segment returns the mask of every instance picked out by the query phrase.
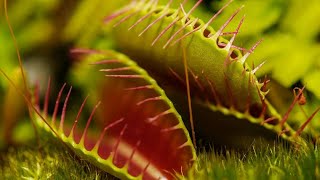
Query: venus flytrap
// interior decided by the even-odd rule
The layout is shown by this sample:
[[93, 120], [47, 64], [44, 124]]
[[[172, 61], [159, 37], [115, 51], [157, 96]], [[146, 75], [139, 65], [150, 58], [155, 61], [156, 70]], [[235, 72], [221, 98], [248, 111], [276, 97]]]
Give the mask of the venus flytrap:
[[[1, 73], [24, 98], [29, 107], [30, 113], [40, 127], [50, 132], [81, 157], [88, 160], [102, 169], [122, 179], [173, 179], [176, 173], [186, 173], [192, 167], [196, 157], [195, 151], [180, 116], [161, 88], [157, 84], [146, 72], [125, 56], [111, 51], [105, 52], [91, 50], [75, 49], [71, 53], [79, 54], [90, 60], [92, 68], [96, 67], [97, 72], [101, 71], [99, 75], [103, 77], [98, 83], [99, 89], [97, 93], [100, 100], [93, 107], [89, 116], [81, 115], [86, 104], [88, 96], [84, 99], [75, 118], [70, 118], [67, 114], [68, 103], [72, 96], [70, 88], [64, 100], [63, 107], [59, 107], [62, 96], [66, 87], [66, 82], [61, 88], [56, 99], [52, 116], [48, 114], [51, 84], [49, 79], [43, 110], [40, 106], [39, 86], [37, 84], [31, 96], [26, 80], [18, 47], [16, 47], [26, 93], [0, 68]], [[15, 42], [15, 36], [11, 32]]]
[[[254, 61], [256, 64], [268, 59], [268, 63], [257, 73], [258, 78], [268, 74], [274, 82], [283, 87], [281, 92], [281, 88], [276, 89], [271, 85], [272, 90], [269, 99], [272, 103], [277, 102], [276, 106], [278, 111], [285, 110], [289, 105], [287, 98], [290, 93], [289, 89], [301, 84], [301, 86], [305, 85], [308, 102], [303, 108], [305, 113], [301, 111], [298, 107], [293, 110], [290, 117], [289, 124], [295, 126], [304, 122], [306, 118], [305, 114], [308, 116], [312, 114], [316, 108], [320, 106], [319, 95], [320, 97], [319, 85], [317, 81], [319, 78], [319, 37], [320, 27], [317, 22], [319, 15], [318, 11], [320, 6], [319, 1], [311, 0], [301, 9], [303, 3], [299, 0], [285, 1], [277, 1], [273, 0], [261, 1], [248, 0], [244, 1], [239, 0], [234, 2], [238, 5], [242, 3], [246, 4], [246, 8], [245, 12], [248, 16], [247, 27], [242, 28], [243, 32], [238, 39], [238, 42], [244, 42], [244, 44], [248, 44], [254, 39], [264, 36], [266, 41], [257, 49], [255, 54], [248, 59], [249, 65]], [[318, 130], [311, 132], [314, 136], [319, 136], [319, 121], [315, 120], [310, 123], [305, 132], [311, 133], [310, 129]], [[213, 11], [219, 9], [227, 0], [219, 2], [211, 2]], [[226, 13], [218, 19], [223, 22], [226, 15]], [[297, 16], [297, 12], [304, 12], [302, 16]], [[288, 94], [283, 96], [277, 96], [277, 93]], [[320, 119], [319, 113], [313, 118]], [[237, 24], [233, 23], [230, 28], [234, 28]], [[255, 23], [248, 21], [255, 21]]]
[[[177, 8], [173, 9], [172, 4], [177, 3], [170, 0], [164, 5], [158, 5], [156, 0], [134, 0], [124, 8], [113, 13], [105, 19], [106, 24], [112, 22], [115, 40], [119, 47], [127, 56], [111, 51], [80, 49], [73, 49], [71, 53], [81, 59], [80, 64], [76, 64], [73, 76], [78, 78], [78, 83], [86, 86], [83, 93], [88, 94], [78, 106], [77, 114], [72, 114], [71, 103], [73, 99], [72, 86], [67, 91], [68, 84], [64, 84], [57, 95], [52, 115], [49, 112], [49, 104], [51, 84], [49, 79], [43, 107], [40, 107], [38, 88], [36, 86], [32, 101], [27, 93], [23, 93], [1, 68], [1, 72], [24, 97], [32, 113], [32, 117], [36, 119], [39, 126], [47, 130], [69, 147], [82, 158], [87, 160], [102, 169], [122, 179], [165, 179], [182, 178], [195, 167], [196, 153], [188, 133], [179, 114], [171, 101], [167, 97], [167, 89], [162, 90], [158, 84], [162, 85], [164, 80], [181, 95], [187, 86], [190, 104], [191, 96], [193, 103], [211, 112], [220, 112], [223, 120], [232, 119], [236, 121], [243, 121], [263, 128], [265, 132], [276, 134], [282, 138], [296, 144], [305, 144], [300, 135], [302, 131], [320, 109], [316, 109], [301, 127], [295, 131], [286, 122], [294, 106], [300, 101], [304, 88], [298, 92], [286, 113], [282, 117], [266, 99], [268, 79], [259, 82], [255, 74], [263, 64], [250, 68], [246, 61], [249, 55], [253, 53], [260, 41], [254, 44], [252, 48], [246, 49], [233, 44], [245, 17], [242, 17], [236, 28], [231, 32], [223, 31], [243, 7], [238, 8], [217, 31], [210, 27], [220, 13], [228, 6], [229, 2], [206, 22], [191, 15], [203, 1], [198, 0], [190, 10], [184, 7], [185, 0]], [[188, 107], [191, 113], [193, 108]]]
[[[270, 80], [259, 82], [255, 74], [263, 63], [251, 69], [245, 62], [248, 57], [256, 48], [261, 41], [259, 41], [249, 49], [235, 46], [233, 43], [245, 18], [243, 17], [234, 31], [230, 32], [223, 32], [227, 26], [243, 7], [241, 7], [234, 12], [224, 24], [216, 31], [210, 27], [216, 17], [229, 5], [230, 1], [206, 23], [199, 19], [192, 16], [192, 13], [202, 1], [200, 0], [189, 10], [184, 9], [182, 1], [179, 9], [170, 9], [171, 0], [164, 6], [154, 6], [153, 1], [134, 1], [123, 9], [112, 14], [106, 18], [107, 26], [114, 26], [114, 34], [115, 40], [120, 49], [137, 62], [141, 66], [151, 72], [160, 84], [165, 79], [166, 83], [170, 82], [175, 89], [184, 88], [185, 84], [184, 78], [183, 56], [182, 49], [185, 49], [188, 62], [188, 70], [190, 74], [191, 94], [198, 103], [214, 111], [218, 111], [226, 115], [230, 115], [240, 119], [244, 119], [255, 124], [259, 124], [281, 136], [282, 138], [293, 142], [297, 142], [301, 141], [300, 137], [295, 135], [295, 131], [286, 123], [291, 109], [282, 118], [267, 100], [265, 96], [268, 93], [267, 84]], [[178, 87], [176, 81], [181, 82]], [[112, 20], [114, 25], [108, 23]], [[292, 104], [294, 107], [295, 101]]]
[[[54, 134], [64, 141], [74, 151], [82, 157], [88, 160], [102, 169], [118, 177], [126, 179], [157, 179], [161, 178], [172, 179], [176, 173], [186, 173], [191, 168], [196, 156], [192, 143], [179, 115], [164, 93], [164, 92], [149, 75], [132, 61], [123, 55], [109, 51], [105, 52], [90, 50], [78, 49], [74, 49], [72, 53], [86, 56], [79, 68], [86, 72], [88, 68], [96, 69], [88, 71], [87, 76], [96, 77], [96, 87], [92, 86], [96, 91], [97, 96], [100, 100], [93, 108], [92, 112], [88, 118], [81, 118], [86, 104], [89, 97], [86, 97], [79, 109], [78, 114], [73, 118], [67, 115], [68, 109], [68, 101], [72, 98], [71, 87], [69, 90], [64, 101], [63, 105], [59, 110], [59, 106], [66, 84], [63, 85], [57, 97], [55, 106], [52, 118], [46, 118], [47, 123], [45, 125], [42, 119], [37, 119], [41, 126], [46, 127], [48, 123], [51, 128], [44, 128], [50, 131], [55, 130]], [[44, 109], [47, 109], [48, 99], [44, 101]], [[48, 87], [47, 96], [50, 92], [50, 83], [48, 83]], [[49, 117], [44, 110], [43, 117]], [[60, 119], [57, 112], [62, 111]]]
[[71, 52], [85, 57], [86, 66], [96, 69], [96, 73], [90, 73], [90, 77], [100, 76], [97, 86], [97, 94], [100, 101], [96, 103], [88, 117], [83, 117], [85, 106], [87, 104], [88, 96], [83, 101], [76, 116], [72, 118], [67, 115], [68, 109], [68, 102], [72, 97], [72, 87], [70, 87], [64, 101], [63, 106], [59, 108], [60, 103], [66, 84], [63, 85], [58, 94], [56, 99], [52, 117], [47, 114], [48, 108], [51, 84], [49, 79], [43, 110], [40, 108], [40, 104], [37, 100], [39, 95], [37, 88], [33, 94], [34, 103], [29, 100], [26, 95], [15, 86], [14, 82], [1, 70], [3, 74], [12, 84], [25, 98], [29, 105], [34, 111], [33, 115], [37, 120], [38, 125], [51, 133], [56, 137], [61, 140], [82, 158], [86, 159], [102, 169], [122, 179], [171, 179], [177, 175], [174, 174], [186, 173], [192, 167], [196, 157], [195, 151], [188, 134], [183, 124], [180, 116], [166, 96], [164, 92], [146, 72], [125, 56], [114, 52], [108, 51], [106, 53], [98, 51], [81, 49], [76, 49]]

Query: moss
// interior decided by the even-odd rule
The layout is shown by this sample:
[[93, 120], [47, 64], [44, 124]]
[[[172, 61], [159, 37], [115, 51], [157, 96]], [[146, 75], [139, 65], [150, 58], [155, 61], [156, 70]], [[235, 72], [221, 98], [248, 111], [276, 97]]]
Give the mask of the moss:
[[[184, 176], [185, 179], [275, 179], [320, 179], [320, 152], [317, 146], [310, 145], [309, 147], [296, 149], [287, 147], [279, 142], [273, 145], [263, 149], [259, 149], [255, 146], [251, 146], [246, 150], [242, 152], [231, 150], [216, 150], [209, 153], [204, 152], [200, 153], [197, 163], [196, 170]], [[42, 148], [37, 148], [35, 142], [32, 146], [14, 147], [10, 147], [7, 151], [0, 154], [0, 179], [112, 179], [118, 179], [102, 171], [85, 161], [80, 159], [59, 141], [43, 132], [41, 134], [42, 137], [40, 143]]]
[[[102, 171], [85, 161], [80, 159], [75, 155], [65, 146], [60, 142], [56, 140], [51, 137], [42, 137], [40, 143], [41, 145], [39, 149], [36, 144], [37, 143], [33, 143], [32, 146], [10, 147], [6, 152], [0, 153], [0, 157], [1, 161], [0, 166], [0, 179], [112, 179], [110, 180], [117, 179]], [[48, 136], [45, 134], [41, 133], [41, 135]]]
[[263, 149], [259, 149], [252, 145], [246, 152], [242, 153], [231, 151], [226, 151], [223, 156], [221, 153], [200, 154], [198, 161], [199, 168], [192, 174], [186, 179], [319, 179], [320, 177], [319, 169], [320, 161], [320, 153], [317, 145], [315, 148], [310, 145], [310, 147], [297, 149], [289, 148], [289, 149], [280, 144], [274, 144], [274, 146]]

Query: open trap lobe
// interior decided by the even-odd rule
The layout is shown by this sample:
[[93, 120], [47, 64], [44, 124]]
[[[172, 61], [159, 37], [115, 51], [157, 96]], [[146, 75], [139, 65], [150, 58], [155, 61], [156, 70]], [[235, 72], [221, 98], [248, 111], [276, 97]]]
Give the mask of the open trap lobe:
[[[83, 157], [89, 154], [86, 158], [92, 161], [98, 166], [119, 177], [131, 178], [135, 177], [139, 177], [143, 179], [156, 179], [161, 178], [172, 179], [176, 173], [186, 173], [192, 165], [195, 158], [195, 153], [189, 137], [182, 123], [181, 118], [176, 112], [171, 103], [153, 80], [142, 70], [141, 70], [132, 63], [116, 59], [118, 58], [124, 58], [120, 56], [107, 59], [100, 55], [94, 56], [93, 60], [99, 60], [87, 67], [95, 70], [90, 70], [90, 76], [95, 82], [95, 86], [91, 87], [96, 94], [92, 96], [88, 96], [79, 107], [79, 111], [76, 115], [68, 116], [68, 102], [72, 97], [72, 90], [66, 91], [66, 84], [60, 89], [61, 94], [57, 96], [56, 104], [54, 112], [61, 112], [61, 116], [55, 120], [50, 119], [48, 120], [64, 141]], [[90, 113], [83, 113], [87, 107], [90, 107]]]
[[[249, 50], [233, 45], [234, 40], [244, 19], [243, 17], [234, 32], [223, 32], [224, 29], [242, 8], [237, 9], [224, 24], [222, 24], [219, 30], [215, 31], [208, 25], [215, 20], [206, 23], [199, 19], [191, 16], [192, 10], [198, 6], [201, 1], [198, 1], [192, 9], [188, 10], [181, 7], [177, 9], [168, 9], [168, 6], [159, 6], [156, 8], [149, 6], [138, 5], [130, 7], [122, 16], [113, 18], [116, 25], [113, 30], [116, 42], [120, 49], [136, 61], [142, 67], [148, 70], [161, 85], [161, 86], [171, 84], [172, 87], [185, 91], [185, 78], [183, 62], [183, 51], [185, 51], [188, 65], [188, 69], [192, 96], [198, 98], [211, 109], [217, 111], [217, 110], [227, 115], [233, 115], [239, 118], [249, 120], [251, 123], [260, 124], [273, 131], [279, 133], [281, 137], [288, 139], [295, 132], [286, 124], [279, 124], [281, 117], [266, 99], [265, 96], [269, 90], [266, 88], [267, 80], [259, 82], [255, 76], [256, 71], [264, 64], [261, 64], [251, 69], [245, 62], [249, 55], [251, 54], [261, 41], [259, 41], [255, 44]], [[225, 35], [230, 35], [232, 38], [224, 39]], [[282, 133], [285, 128], [287, 133]]]

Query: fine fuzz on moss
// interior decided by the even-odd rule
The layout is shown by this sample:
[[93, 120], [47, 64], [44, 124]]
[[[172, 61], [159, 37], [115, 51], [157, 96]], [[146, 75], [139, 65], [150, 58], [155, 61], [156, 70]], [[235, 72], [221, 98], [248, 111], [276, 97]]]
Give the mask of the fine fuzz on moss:
[[[307, 148], [300, 147], [299, 149], [285, 147], [281, 144], [277, 143], [264, 149], [260, 149], [253, 146], [247, 150], [240, 153], [231, 150], [223, 151], [212, 151], [212, 153], [200, 153], [197, 163], [196, 169], [194, 171], [184, 175], [184, 179], [289, 179], [320, 179], [320, 152], [317, 146], [311, 145]], [[1, 160], [0, 179], [117, 179], [102, 171], [85, 161], [80, 159], [75, 155], [65, 146], [52, 137], [45, 140], [42, 137], [40, 151], [36, 146], [32, 147], [28, 147], [10, 148], [7, 153], [2, 153]]]
[[0, 179], [97, 179], [112, 179], [110, 180], [117, 179], [102, 171], [88, 163], [87, 161], [80, 159], [75, 155], [65, 146], [60, 142], [52, 138], [47, 139], [49, 140], [41, 140], [41, 148], [37, 148], [37, 146], [29, 147], [26, 146], [22, 147], [14, 147], [9, 148], [7, 152], [1, 154], [0, 173]]
[[320, 177], [319, 169], [320, 161], [320, 154], [318, 146], [311, 146], [297, 149], [284, 147], [284, 145], [275, 143], [274, 145], [263, 149], [255, 148], [255, 146], [250, 147], [246, 152], [241, 153], [227, 150], [223, 155], [220, 153], [216, 152], [208, 154], [200, 154], [198, 161], [198, 168], [194, 172], [190, 173], [186, 179], [319, 179]]

